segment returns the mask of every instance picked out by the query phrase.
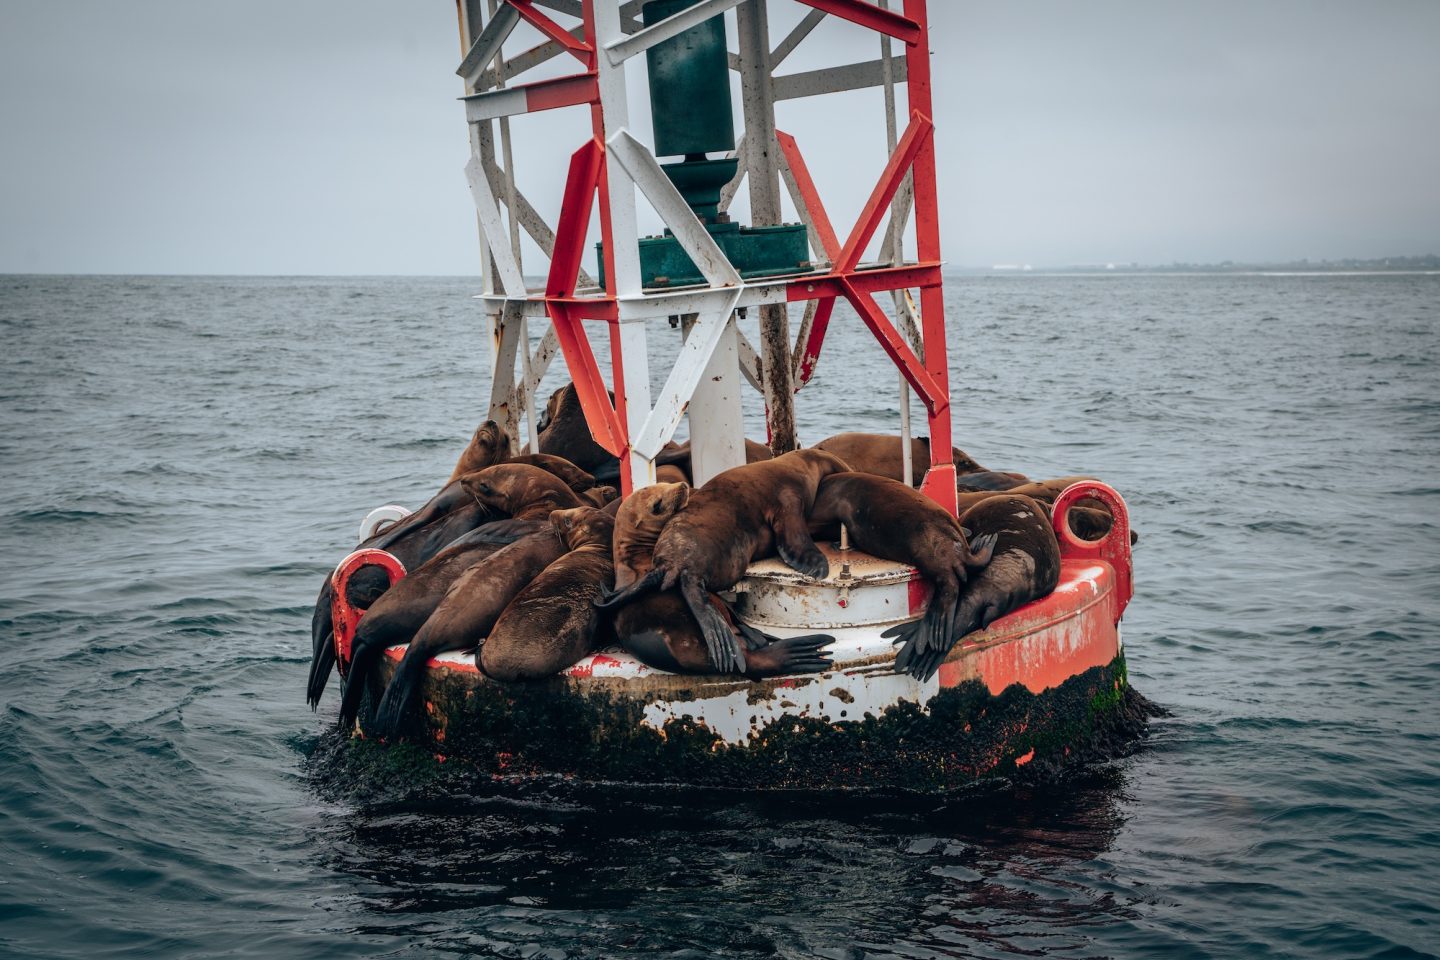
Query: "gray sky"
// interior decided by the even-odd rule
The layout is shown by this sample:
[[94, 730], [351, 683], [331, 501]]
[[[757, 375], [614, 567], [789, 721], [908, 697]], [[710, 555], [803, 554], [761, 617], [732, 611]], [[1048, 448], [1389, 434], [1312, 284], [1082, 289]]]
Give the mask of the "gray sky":
[[[1289, 0], [1043, 2], [931, 0], [945, 257], [955, 265], [1311, 259], [1440, 252], [1440, 2]], [[241, 4], [159, 0], [2, 0], [0, 27], [0, 272], [470, 274], [478, 262], [473, 213], [461, 170], [467, 149], [456, 67], [460, 48], [450, 0], [250, 0]], [[797, 136], [843, 235], [885, 160], [879, 96], [869, 91], [829, 104], [816, 99], [782, 104], [779, 125]], [[517, 164], [527, 196], [553, 216], [569, 154], [586, 136], [585, 118], [567, 113], [517, 123]], [[781, 73], [876, 54], [874, 38], [845, 23], [825, 24], [782, 66]], [[800, 15], [788, 0], [771, 0], [773, 39]], [[648, 116], [641, 108], [631, 120], [648, 140]]]

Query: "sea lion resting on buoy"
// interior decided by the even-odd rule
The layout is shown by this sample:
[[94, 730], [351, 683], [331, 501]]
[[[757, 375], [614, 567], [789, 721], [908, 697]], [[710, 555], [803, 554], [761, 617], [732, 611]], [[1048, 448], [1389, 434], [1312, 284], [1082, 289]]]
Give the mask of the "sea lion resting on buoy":
[[997, 540], [993, 534], [978, 535], [971, 543], [953, 516], [932, 499], [897, 480], [857, 472], [833, 474], [821, 482], [810, 518], [812, 530], [842, 523], [848, 531], [851, 543], [863, 552], [885, 559], [912, 565], [933, 587], [932, 597], [921, 623], [921, 648], [944, 647], [946, 639], [954, 635], [961, 590], [971, 572], [982, 570], [990, 560]]
[[549, 519], [568, 549], [516, 595], [499, 616], [476, 655], [477, 666], [487, 675], [504, 682], [538, 679], [558, 673], [601, 645], [602, 618], [594, 602], [613, 585], [612, 536], [615, 520], [601, 509], [587, 506], [553, 512]]
[[609, 608], [659, 589], [669, 590], [678, 585], [682, 596], [701, 629], [712, 666], [720, 673], [740, 673], [744, 668], [743, 651], [733, 632], [709, 601], [706, 592], [724, 590], [738, 582], [751, 562], [775, 551], [788, 566], [815, 580], [828, 575], [828, 563], [810, 536], [806, 521], [821, 479], [847, 469], [847, 465], [836, 456], [819, 450], [799, 450], [759, 463], [749, 464], [721, 472], [690, 495], [687, 505], [662, 528], [653, 552], [653, 568], [639, 580], [607, 596], [600, 604]]
[[[622, 647], [648, 665], [673, 672], [698, 673], [713, 672], [698, 625], [682, 598], [672, 590], [646, 596], [617, 609], [613, 618], [614, 632]], [[625, 588], [651, 570], [655, 543], [664, 526], [686, 505], [691, 487], [682, 483], [664, 483], [643, 487], [624, 500], [617, 515], [613, 551], [616, 588]], [[779, 639], [767, 635], [737, 620], [727, 605], [712, 593], [709, 599], [749, 649], [743, 652], [742, 674], [751, 680], [787, 674], [821, 672], [833, 664], [820, 648], [833, 642], [833, 636], [818, 634]]]
[[593, 474], [600, 468], [619, 463], [614, 456], [594, 440], [583, 410], [576, 388], [572, 381], [556, 391], [547, 404], [544, 426], [538, 432], [538, 451], [543, 454], [557, 455], [566, 459], [580, 468]]
[[1053, 591], [1059, 580], [1060, 554], [1054, 531], [1040, 503], [1028, 497], [1005, 494], [983, 500], [965, 512], [958, 522], [976, 538], [992, 534], [997, 538], [989, 564], [973, 577], [963, 592], [956, 616], [956, 627], [937, 647], [919, 620], [894, 626], [881, 635], [904, 643], [896, 658], [894, 669], [928, 681], [960, 638], [990, 625], [996, 619]]
[[[459, 482], [481, 504], [509, 515], [513, 519], [479, 528], [404, 577], [380, 597], [361, 620], [353, 642], [352, 661], [342, 697], [340, 720], [346, 723], [356, 715], [370, 669], [386, 647], [408, 642], [440, 605], [451, 585], [472, 566], [522, 536], [541, 530], [552, 511], [580, 506], [582, 501], [560, 479], [537, 467], [523, 464], [500, 464], [464, 476]], [[503, 539], [497, 536], [495, 528], [502, 526]]]
[[[483, 524], [503, 518], [500, 513], [477, 502], [456, 480], [452, 480], [415, 513], [385, 528], [356, 547], [382, 549], [395, 555], [408, 570], [414, 570], [461, 536]], [[533, 465], [554, 475], [587, 500], [601, 507], [618, 494], [610, 487], [596, 487], [594, 477], [559, 456], [540, 454], [525, 454], [507, 460], [509, 445], [508, 435], [491, 420], [476, 430], [476, 438], [460, 463], [477, 462], [475, 450], [499, 451], [503, 462]], [[312, 660], [307, 686], [307, 702], [317, 707], [335, 660], [330, 608], [333, 592], [328, 574], [318, 597], [312, 619]], [[376, 596], [390, 585], [388, 577], [379, 567], [361, 567], [351, 579], [355, 595], [350, 602], [359, 609], [366, 609]]]
[[[372, 548], [385, 550], [397, 558], [407, 570], [416, 569], [455, 541], [480, 526], [504, 518], [499, 512], [475, 501], [456, 484], [450, 494], [462, 494], [450, 501], [444, 510], [433, 510], [427, 523], [410, 523], [408, 518], [383, 530], [359, 544], [355, 549]], [[331, 607], [333, 595], [332, 574], [327, 572], [312, 615], [312, 659], [307, 684], [307, 700], [313, 708], [317, 706], [334, 667], [335, 655]], [[390, 585], [389, 576], [380, 566], [368, 565], [360, 568], [350, 577], [347, 593], [350, 604], [358, 609], [367, 609]]]
[[[811, 447], [832, 453], [850, 465], [853, 471], [883, 476], [896, 481], [903, 481], [903, 447], [899, 436], [858, 432], [846, 432], [825, 439]], [[920, 483], [931, 462], [929, 438], [915, 436], [911, 441], [912, 474], [915, 484]], [[958, 474], [990, 473], [959, 448], [952, 447], [952, 461]]]
[[[1098, 540], [1108, 534], [1113, 525], [1113, 518], [1103, 502], [1094, 498], [1083, 498], [1070, 508], [1068, 516], [1071, 527], [1077, 536], [1086, 540]], [[1054, 515], [1051, 506], [1060, 493], [1073, 484], [1096, 479], [1088, 476], [1070, 476], [1033, 482], [1017, 486], [1003, 492], [1013, 495], [1028, 496], [1040, 503], [1048, 515]], [[962, 491], [957, 494], [958, 509], [962, 513], [969, 507], [999, 494], [991, 491]], [[1131, 529], [1130, 540], [1132, 546], [1138, 542], [1138, 533]]]
[[[415, 634], [388, 685], [368, 729], [378, 737], [393, 737], [401, 729], [430, 658], [444, 652], [475, 647], [487, 636], [510, 601], [566, 552], [567, 546], [554, 522], [512, 543], [471, 566], [447, 590], [439, 606]], [[566, 511], [558, 511], [550, 516], [561, 516]]]
[[487, 420], [477, 427], [446, 483], [453, 482], [463, 475], [495, 464], [507, 458], [510, 452], [510, 438], [496, 421]]

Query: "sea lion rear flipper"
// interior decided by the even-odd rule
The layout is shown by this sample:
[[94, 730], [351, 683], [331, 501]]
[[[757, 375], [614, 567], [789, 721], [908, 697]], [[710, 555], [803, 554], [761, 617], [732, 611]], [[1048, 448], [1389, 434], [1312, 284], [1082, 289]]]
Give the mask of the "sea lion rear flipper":
[[970, 571], [979, 570], [989, 563], [993, 556], [994, 549], [998, 541], [998, 534], [988, 533], [974, 539], [969, 543], [969, 551], [960, 555], [963, 567]]
[[746, 654], [745, 676], [751, 680], [788, 674], [824, 672], [833, 666], [833, 659], [821, 649], [835, 641], [832, 635], [814, 634], [787, 638], [771, 638], [771, 642], [761, 649], [753, 650]]
[[709, 601], [708, 595], [698, 582], [694, 574], [687, 571], [678, 576], [681, 594], [700, 628], [712, 666], [719, 673], [744, 673], [745, 658], [739, 642], [724, 619]]
[[771, 519], [771, 527], [775, 537], [777, 551], [784, 562], [793, 569], [812, 580], [823, 580], [829, 573], [829, 562], [816, 545], [809, 531], [803, 510], [793, 509], [782, 503]]
[[604, 592], [594, 599], [593, 604], [596, 608], [603, 609], [613, 608], [660, 587], [666, 573], [658, 568], [653, 568], [643, 577], [634, 581], [623, 589]]

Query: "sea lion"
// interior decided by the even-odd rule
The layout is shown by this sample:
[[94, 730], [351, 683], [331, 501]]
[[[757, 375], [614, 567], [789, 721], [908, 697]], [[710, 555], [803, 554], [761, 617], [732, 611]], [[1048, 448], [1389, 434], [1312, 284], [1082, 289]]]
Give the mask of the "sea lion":
[[500, 614], [476, 656], [477, 666], [488, 676], [504, 682], [538, 679], [553, 675], [578, 661], [600, 645], [601, 616], [594, 603], [613, 584], [612, 538], [614, 519], [602, 510], [588, 506], [551, 512], [550, 521], [569, 550], [549, 565], [514, 597]]
[[[683, 599], [671, 590], [643, 597], [616, 610], [613, 619], [614, 632], [622, 647], [648, 665], [673, 672], [704, 673], [713, 672], [700, 630]], [[690, 490], [687, 484], [655, 484], [636, 491], [623, 502], [617, 515], [613, 552], [616, 588], [624, 587], [648, 573], [652, 565], [654, 544], [665, 524], [686, 505]], [[771, 637], [740, 622], [722, 600], [711, 593], [710, 600], [734, 632], [745, 639], [742, 674], [751, 679], [797, 673], [822, 672], [833, 663], [820, 649], [834, 640], [833, 636], [818, 634], [782, 639]]]
[[956, 481], [957, 491], [1007, 491], [1030, 482], [1029, 478], [1020, 473], [982, 470], [963, 474], [957, 474]]
[[576, 493], [582, 493], [596, 487], [596, 478], [563, 457], [541, 453], [516, 455], [500, 462], [532, 465], [540, 468], [560, 478]]
[[[826, 450], [851, 465], [854, 471], [882, 476], [898, 481], [903, 481], [903, 448], [900, 437], [882, 434], [850, 432], [829, 437], [814, 445], [812, 449]], [[931, 462], [929, 438], [913, 437], [911, 441], [912, 474], [914, 484], [920, 484]], [[952, 461], [958, 475], [986, 470], [959, 448], [952, 448]]]
[[843, 523], [857, 549], [874, 556], [914, 566], [933, 587], [932, 599], [922, 620], [923, 646], [944, 646], [944, 640], [953, 635], [961, 590], [970, 573], [983, 569], [990, 560], [997, 540], [993, 534], [983, 534], [970, 543], [954, 517], [936, 502], [902, 482], [865, 473], [853, 472], [829, 475], [820, 484], [810, 518], [812, 530]]
[[1028, 497], [1005, 494], [985, 499], [965, 512], [958, 521], [977, 538], [994, 534], [996, 540], [990, 562], [972, 578], [962, 594], [951, 633], [941, 638], [938, 647], [932, 634], [922, 628], [923, 621], [912, 621], [890, 628], [881, 635], [904, 643], [896, 658], [895, 669], [925, 681], [932, 677], [957, 641], [1032, 600], [1048, 595], [1058, 583], [1061, 553], [1052, 527], [1040, 503]]
[[479, 503], [513, 517], [473, 531], [397, 582], [372, 606], [361, 621], [353, 642], [351, 666], [342, 696], [340, 720], [347, 723], [355, 717], [371, 669], [385, 647], [408, 642], [440, 605], [451, 585], [474, 564], [499, 551], [505, 545], [544, 526], [553, 510], [577, 507], [582, 502], [559, 478], [537, 467], [525, 464], [501, 464], [468, 474], [458, 481]]
[[509, 602], [549, 566], [565, 554], [567, 548], [555, 524], [547, 523], [540, 529], [504, 547], [468, 568], [447, 590], [443, 600], [415, 634], [388, 685], [368, 728], [375, 736], [391, 738], [401, 729], [429, 660], [442, 652], [473, 647], [486, 637]]
[[618, 466], [618, 461], [612, 454], [595, 441], [583, 411], [575, 384], [569, 383], [552, 395], [547, 410], [543, 428], [538, 432], [538, 451], [543, 454], [550, 454], [562, 457], [582, 469], [593, 474], [601, 467]]
[[[1113, 519], [1104, 503], [1095, 498], [1083, 498], [1069, 511], [1069, 521], [1072, 529], [1079, 538], [1087, 540], [1098, 540], [1108, 534], [1113, 525]], [[1053, 515], [1051, 505], [1062, 491], [1075, 483], [1096, 479], [1088, 476], [1069, 476], [1043, 481], [1038, 481], [1020, 485], [1003, 492], [1015, 495], [1028, 496], [1040, 503], [1048, 515]], [[996, 491], [962, 491], [957, 494], [958, 508], [961, 513], [975, 504], [996, 495]], [[1130, 541], [1132, 546], [1138, 542], [1138, 533], [1132, 529], [1130, 533]]]
[[674, 483], [689, 483], [690, 478], [688, 474], [678, 466], [669, 464], [656, 466], [656, 482], [665, 484]]
[[653, 552], [653, 567], [647, 574], [601, 601], [603, 607], [615, 606], [656, 590], [680, 587], [681, 594], [701, 629], [712, 666], [721, 673], [740, 673], [744, 667], [743, 651], [733, 632], [707, 599], [706, 592], [724, 590], [736, 583], [752, 561], [776, 551], [785, 563], [806, 576], [819, 580], [828, 574], [828, 563], [811, 538], [806, 522], [819, 483], [824, 477], [847, 470], [847, 465], [832, 454], [814, 449], [793, 451], [773, 459], [724, 470], [691, 494], [687, 505], [662, 528]]
[[494, 420], [485, 420], [475, 431], [446, 483], [457, 480], [461, 475], [490, 466], [505, 459], [510, 454], [510, 437]]
[[[426, 523], [409, 523], [409, 518], [378, 533], [355, 547], [383, 549], [395, 556], [407, 570], [415, 569], [462, 536], [484, 524], [503, 519], [503, 514], [476, 501], [457, 485], [445, 487], [440, 496], [451, 497], [446, 503], [435, 507]], [[312, 617], [312, 658], [307, 684], [307, 702], [313, 707], [317, 707], [335, 663], [335, 655], [331, 604], [333, 593], [331, 574], [327, 573], [318, 596]], [[349, 599], [352, 605], [365, 610], [390, 584], [389, 576], [380, 566], [363, 566], [350, 577]]]

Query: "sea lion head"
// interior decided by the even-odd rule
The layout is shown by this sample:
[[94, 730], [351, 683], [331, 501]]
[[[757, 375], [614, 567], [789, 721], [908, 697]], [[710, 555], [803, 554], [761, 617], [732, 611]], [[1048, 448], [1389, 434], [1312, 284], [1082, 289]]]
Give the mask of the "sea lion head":
[[691, 489], [688, 483], [655, 483], [637, 490], [622, 502], [616, 516], [613, 543], [617, 590], [627, 586], [644, 570], [648, 570], [656, 540], [664, 526], [687, 504]]
[[775, 459], [780, 460], [792, 458], [801, 462], [814, 473], [816, 483], [832, 474], [852, 471], [850, 465], [834, 454], [824, 450], [813, 448], [805, 448], [786, 453]]
[[570, 488], [556, 476], [538, 467], [517, 463], [502, 463], [463, 475], [460, 479], [461, 486], [480, 504], [496, 509], [513, 517], [518, 516], [529, 506], [545, 502], [557, 507], [569, 507], [578, 502]]
[[560, 405], [561, 399], [567, 388], [574, 389], [570, 384], [553, 392], [547, 402], [545, 409], [539, 418], [537, 425], [537, 432], [542, 433], [549, 427]]
[[478, 469], [498, 463], [509, 452], [510, 440], [505, 430], [495, 420], [487, 420], [477, 427], [470, 441], [469, 459], [475, 464], [472, 469]]
[[596, 545], [609, 546], [615, 521], [601, 509], [589, 506], [552, 511], [549, 516], [551, 524], [570, 550], [576, 550], [583, 546]]

